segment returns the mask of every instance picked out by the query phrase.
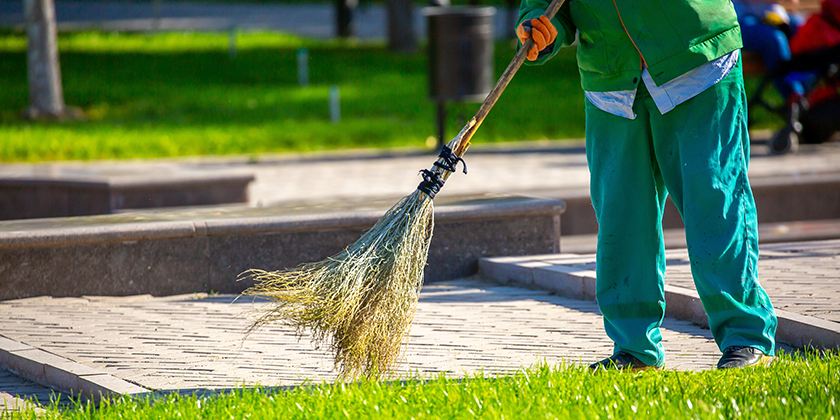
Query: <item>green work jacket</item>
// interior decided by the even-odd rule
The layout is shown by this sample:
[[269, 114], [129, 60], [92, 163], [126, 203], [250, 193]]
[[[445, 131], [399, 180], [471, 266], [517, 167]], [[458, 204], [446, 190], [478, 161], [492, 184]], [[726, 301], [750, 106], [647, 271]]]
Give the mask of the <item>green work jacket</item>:
[[[574, 42], [576, 30], [579, 34], [577, 56], [582, 86], [585, 91], [604, 92], [636, 89], [641, 77], [642, 63], [646, 65], [655, 83], [659, 86], [701, 65], [742, 47], [741, 32], [731, 0], [566, 0], [552, 22], [559, 32], [552, 50], [529, 64], [542, 64], [558, 52], [557, 46], [568, 46]], [[518, 25], [525, 20], [538, 17], [543, 14], [550, 0], [522, 0]]]

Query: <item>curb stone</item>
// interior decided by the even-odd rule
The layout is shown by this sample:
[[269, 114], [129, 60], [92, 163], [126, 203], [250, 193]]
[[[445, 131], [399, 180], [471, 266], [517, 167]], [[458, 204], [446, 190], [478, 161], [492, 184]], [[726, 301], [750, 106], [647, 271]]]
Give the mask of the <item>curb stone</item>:
[[[582, 300], [595, 300], [595, 271], [574, 266], [594, 261], [594, 255], [561, 254], [526, 257], [508, 257], [484, 258], [479, 261], [479, 271], [484, 277], [503, 284], [514, 282], [553, 291], [564, 297]], [[840, 349], [840, 324], [814, 317], [776, 309], [778, 324], [776, 334], [777, 341], [799, 348], [810, 347], [825, 349]], [[708, 320], [698, 294], [695, 290], [665, 284], [666, 316], [689, 321], [708, 329]]]
[[119, 395], [140, 395], [152, 392], [148, 389], [129, 382], [102, 371], [95, 369], [31, 346], [0, 336], [0, 366], [26, 379], [71, 395], [79, 395], [87, 399], [99, 400], [103, 397]]
[[[122, 296], [148, 294], [160, 296], [199, 292], [241, 293], [250, 283], [236, 281], [240, 274], [251, 268], [279, 269], [295, 267], [302, 263], [321, 260], [342, 251], [382, 218], [390, 203], [343, 207], [338, 202], [329, 205], [189, 210], [71, 218], [0, 222], [0, 301], [41, 296], [61, 297], [91, 295]], [[466, 277], [477, 272], [478, 258], [487, 256], [559, 253], [561, 216], [566, 207], [563, 201], [494, 194], [458, 197], [454, 201], [437, 203], [434, 214], [435, 239], [430, 245], [425, 277], [427, 283]]]

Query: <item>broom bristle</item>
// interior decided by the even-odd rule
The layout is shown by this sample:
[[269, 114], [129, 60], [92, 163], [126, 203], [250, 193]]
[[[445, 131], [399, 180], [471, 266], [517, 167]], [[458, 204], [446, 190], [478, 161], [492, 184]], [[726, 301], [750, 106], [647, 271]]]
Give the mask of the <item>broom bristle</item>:
[[419, 190], [397, 202], [369, 231], [342, 252], [320, 262], [305, 264], [289, 271], [274, 271], [250, 270], [244, 274], [256, 279], [256, 284], [245, 291], [246, 295], [267, 297], [275, 303], [260, 312], [249, 331], [269, 323], [278, 322], [294, 327], [299, 335], [310, 330], [316, 343], [328, 345], [334, 354], [336, 366], [342, 376], [359, 375], [377, 377], [390, 373], [399, 361], [402, 345], [413, 320], [433, 229], [433, 200]]

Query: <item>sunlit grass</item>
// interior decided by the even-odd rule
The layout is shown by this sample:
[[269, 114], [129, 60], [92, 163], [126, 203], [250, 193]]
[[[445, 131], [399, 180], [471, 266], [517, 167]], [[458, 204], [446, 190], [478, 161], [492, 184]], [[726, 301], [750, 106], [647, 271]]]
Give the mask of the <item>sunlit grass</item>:
[[[59, 38], [59, 53], [78, 52], [121, 53], [170, 53], [204, 51], [229, 51], [231, 36], [235, 37], [236, 48], [240, 51], [269, 48], [296, 48], [308, 45], [339, 45], [340, 41], [309, 41], [294, 35], [275, 32], [245, 31], [236, 31], [232, 32], [187, 32], [143, 33], [93, 32], [60, 33]], [[24, 34], [12, 32], [0, 36], [0, 52], [22, 52], [26, 50], [26, 38]]]
[[[381, 43], [306, 40], [292, 35], [264, 32], [236, 33], [236, 56], [230, 58], [228, 33], [117, 34], [92, 32], [63, 34], [58, 38], [65, 103], [82, 108], [89, 119], [82, 122], [28, 122], [18, 116], [28, 104], [24, 34], [0, 32], [0, 161], [33, 161], [79, 159], [137, 158], [391, 147], [424, 147], [428, 137], [437, 133], [434, 103], [428, 99], [428, 65], [424, 46], [414, 54], [393, 54]], [[583, 100], [573, 49], [565, 50], [543, 67], [522, 67], [474, 138], [474, 143], [529, 140], [580, 138], [584, 135]], [[454, 136], [479, 105], [453, 103], [448, 106], [447, 136]], [[514, 53], [509, 42], [500, 42], [495, 45], [495, 76], [500, 75]], [[297, 54], [302, 47], [309, 49], [310, 85], [298, 85]], [[341, 122], [330, 122], [329, 87], [338, 86], [341, 98]], [[757, 116], [758, 127], [775, 124], [773, 117], [766, 114]]]
[[[463, 418], [512, 419], [554, 418], [567, 419], [647, 418], [676, 419], [840, 419], [840, 358], [835, 354], [820, 359], [814, 356], [800, 357], [781, 356], [772, 367], [725, 371], [615, 373], [591, 375], [582, 367], [560, 365], [555, 367], [539, 366], [506, 376], [472, 375], [461, 380], [443, 375], [387, 382], [371, 381], [303, 386], [287, 390], [254, 388], [237, 390], [226, 394], [124, 398], [102, 404], [99, 408], [89, 404], [81, 404], [68, 408], [52, 407], [43, 418], [81, 419], [170, 419], [240, 419], [311, 418], [341, 419], [372, 418], [458, 419]], [[35, 418], [35, 413], [25, 412], [19, 418]]]

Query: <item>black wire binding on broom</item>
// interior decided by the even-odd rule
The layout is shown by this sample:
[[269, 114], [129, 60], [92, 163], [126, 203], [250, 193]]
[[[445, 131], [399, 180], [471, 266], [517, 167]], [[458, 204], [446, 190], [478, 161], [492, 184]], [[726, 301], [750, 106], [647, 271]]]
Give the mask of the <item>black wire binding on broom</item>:
[[433, 199], [440, 189], [444, 184], [444, 181], [440, 177], [438, 173], [434, 171], [426, 169], [422, 169], [420, 173], [424, 180], [424, 181], [419, 184], [417, 188], [420, 191], [426, 193], [429, 197]]
[[465, 162], [462, 158], [455, 155], [451, 149], [447, 145], [443, 145], [439, 157], [442, 158], [446, 162], [434, 162], [434, 166], [440, 167], [447, 170], [451, 172], [456, 172], [457, 170], [456, 166], [458, 162], [462, 162], [464, 166], [463, 171], [464, 174], [467, 174], [467, 167]]
[[[444, 182], [440, 177], [440, 172], [426, 169], [420, 171], [424, 181], [419, 184], [417, 189], [427, 194], [432, 200], [444, 184]], [[444, 145], [439, 155], [443, 162], [435, 161], [434, 166], [453, 172], [457, 171], [457, 164], [459, 161], [464, 164], [463, 173], [467, 174], [467, 169], [465, 161], [460, 157], [454, 154], [452, 150], [448, 146]]]

